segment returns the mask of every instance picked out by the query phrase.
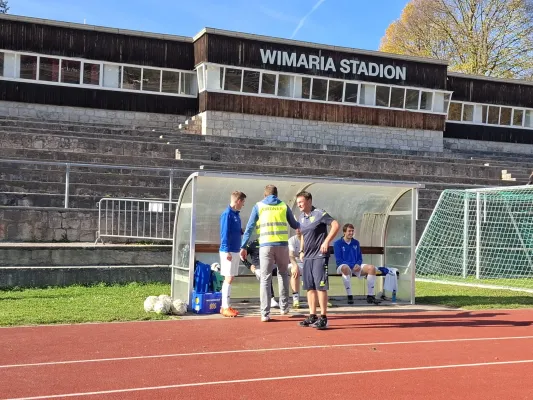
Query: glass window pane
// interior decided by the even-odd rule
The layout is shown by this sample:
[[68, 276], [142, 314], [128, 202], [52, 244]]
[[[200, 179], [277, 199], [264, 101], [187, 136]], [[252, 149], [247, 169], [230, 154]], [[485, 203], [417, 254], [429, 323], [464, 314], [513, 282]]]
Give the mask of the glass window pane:
[[83, 70], [83, 83], [86, 84], [95, 85], [99, 85], [100, 71], [100, 64], [84, 63]]
[[488, 115], [488, 106], [483, 105], [482, 108], [482, 123], [486, 124], [487, 123]]
[[374, 85], [362, 84], [361, 87], [360, 99], [359, 104], [368, 105], [375, 105], [375, 100], [376, 86]]
[[522, 126], [522, 123], [524, 112], [523, 110], [514, 109], [513, 112], [513, 126]]
[[196, 95], [196, 85], [195, 74], [193, 73], [186, 73], [182, 72], [181, 75], [181, 87], [180, 94], [187, 95]]
[[162, 71], [162, 92], [167, 93], [172, 93], [179, 94], [179, 72], [171, 71]]
[[318, 79], [314, 78], [313, 80], [312, 95], [312, 99], [317, 100], [326, 100], [327, 84], [327, 80], [323, 79]]
[[433, 96], [433, 92], [428, 92], [422, 91], [421, 93], [420, 110], [426, 110], [430, 111], [432, 107]]
[[411, 89], [407, 89], [406, 91], [406, 95], [405, 108], [411, 110], [418, 110], [418, 106], [419, 96], [420, 91]]
[[140, 90], [141, 76], [141, 68], [133, 67], [129, 67], [123, 66], [122, 84], [122, 88], [132, 90]]
[[103, 86], [105, 87], [120, 88], [120, 75], [121, 67], [117, 65], [111, 64], [104, 64], [103, 82]]
[[500, 108], [495, 106], [489, 106], [488, 113], [488, 123], [491, 124], [498, 124], [499, 122], [499, 114]]
[[0, 52], [0, 76], [4, 76], [4, 53], [2, 52]]
[[391, 98], [390, 107], [395, 108], [403, 108], [404, 106], [404, 99], [405, 89], [401, 88], [392, 87], [391, 90]]
[[391, 87], [381, 86], [377, 86], [376, 89], [376, 105], [378, 106], [389, 107], [390, 88]]
[[62, 59], [61, 62], [61, 82], [65, 83], [74, 84], [80, 84], [81, 68], [81, 62], [73, 60], [66, 60]]
[[275, 94], [276, 76], [275, 74], [263, 73], [262, 76], [262, 84], [261, 93], [264, 94], [268, 94], [273, 95]]
[[444, 105], [443, 112], [447, 112], [446, 111], [448, 108], [451, 97], [451, 94], [447, 93], [445, 94], [444, 95]]
[[277, 94], [278, 96], [287, 97], [293, 97], [294, 91], [294, 76], [280, 74], [278, 77], [278, 90]]
[[511, 120], [512, 108], [506, 107], [501, 107], [500, 121], [500, 125], [505, 125], [509, 126], [511, 124]]
[[240, 92], [241, 88], [241, 84], [242, 70], [238, 69], [229, 68], [225, 68], [225, 73], [224, 90]]
[[244, 70], [243, 85], [243, 92], [248, 93], [258, 93], [259, 91], [259, 86], [260, 72], [256, 71], [252, 71]]
[[342, 102], [343, 88], [344, 83], [342, 81], [338, 81], [330, 80], [329, 83], [328, 97], [328, 101], [338, 102]]
[[39, 80], [45, 81], [58, 82], [59, 80], [59, 59], [51, 58], [40, 57], [39, 72]]
[[455, 102], [451, 102], [449, 109], [448, 120], [455, 121], [461, 121], [461, 114], [462, 104], [460, 103]]
[[[223, 73], [224, 69], [220, 67], [211, 65], [207, 65], [206, 70], [206, 86], [208, 90], [222, 90]], [[163, 81], [165, 77], [165, 73], [163, 73]]]
[[474, 114], [474, 106], [470, 104], [464, 104], [463, 107], [463, 111], [462, 120], [468, 122], [473, 122]]
[[293, 96], [297, 98], [308, 99], [310, 98], [311, 82], [311, 78], [303, 77], [296, 77], [295, 79], [296, 87], [295, 92], [295, 96]]
[[197, 72], [197, 76], [198, 86], [199, 90], [201, 91], [205, 89], [204, 74], [204, 66], [202, 66], [198, 68], [196, 72]]
[[527, 110], [525, 111], [525, 115], [524, 126], [526, 127], [533, 128], [533, 110]]
[[20, 55], [20, 78], [27, 79], [36, 80], [37, 74], [37, 56]]
[[143, 80], [142, 91], [151, 91], [160, 92], [160, 86], [161, 70], [152, 69], [144, 68], [143, 71]]
[[357, 103], [358, 95], [358, 84], [346, 83], [345, 94], [344, 102], [348, 102], [353, 103]]

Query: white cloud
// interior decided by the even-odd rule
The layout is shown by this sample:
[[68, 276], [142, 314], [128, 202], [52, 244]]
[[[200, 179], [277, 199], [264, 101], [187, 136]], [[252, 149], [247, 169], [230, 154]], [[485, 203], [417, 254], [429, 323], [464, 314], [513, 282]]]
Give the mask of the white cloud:
[[319, 8], [321, 4], [325, 2], [325, 0], [318, 0], [309, 12], [302, 18], [300, 20], [297, 26], [293, 32], [291, 36], [291, 39], [295, 37], [295, 36], [298, 32], [304, 25], [308, 17], [315, 11]]

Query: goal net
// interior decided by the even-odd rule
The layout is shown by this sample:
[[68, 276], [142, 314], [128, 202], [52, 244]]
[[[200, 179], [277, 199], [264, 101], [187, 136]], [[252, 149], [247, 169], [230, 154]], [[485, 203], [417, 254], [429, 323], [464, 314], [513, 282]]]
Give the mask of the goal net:
[[533, 186], [507, 187], [443, 191], [419, 241], [416, 253], [416, 277], [434, 280], [459, 282], [490, 287], [517, 289], [533, 292]]

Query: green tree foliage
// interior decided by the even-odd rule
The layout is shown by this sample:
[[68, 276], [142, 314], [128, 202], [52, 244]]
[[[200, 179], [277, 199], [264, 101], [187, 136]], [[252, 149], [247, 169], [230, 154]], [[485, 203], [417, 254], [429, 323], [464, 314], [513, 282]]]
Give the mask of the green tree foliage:
[[0, 0], [0, 14], [5, 14], [7, 13], [9, 9], [8, 5], [8, 1], [6, 0]]
[[452, 71], [496, 77], [533, 79], [533, 0], [411, 0], [404, 9], [399, 19], [393, 22], [387, 29], [380, 46], [381, 51], [415, 56], [430, 57], [448, 60]]

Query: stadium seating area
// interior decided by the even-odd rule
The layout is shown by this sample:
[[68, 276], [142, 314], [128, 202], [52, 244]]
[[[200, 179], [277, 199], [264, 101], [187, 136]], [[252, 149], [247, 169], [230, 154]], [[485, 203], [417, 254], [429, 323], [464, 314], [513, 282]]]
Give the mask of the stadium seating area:
[[[148, 126], [123, 126], [1, 117], [0, 122], [0, 242], [94, 241], [97, 223], [97, 202], [103, 197], [124, 197], [169, 200], [169, 168], [173, 170], [173, 199], [178, 198], [181, 185], [190, 173], [201, 168], [211, 170], [297, 175], [328, 176], [403, 181], [414, 181], [426, 184], [419, 197], [419, 224], [416, 229], [420, 235], [442, 190], [449, 188], [525, 184], [533, 166], [533, 156], [453, 151], [449, 149], [439, 157], [434, 154], [364, 148], [345, 148], [304, 143], [208, 136], [198, 135], [198, 121], [185, 123], [182, 131], [166, 131]], [[119, 165], [124, 167], [118, 169], [92, 166], [70, 166], [69, 210], [64, 210], [65, 184], [65, 165], [48, 165], [37, 162], [54, 162]], [[502, 170], [506, 170], [515, 180], [502, 180]], [[128, 167], [153, 167], [155, 169], [137, 170]]]

